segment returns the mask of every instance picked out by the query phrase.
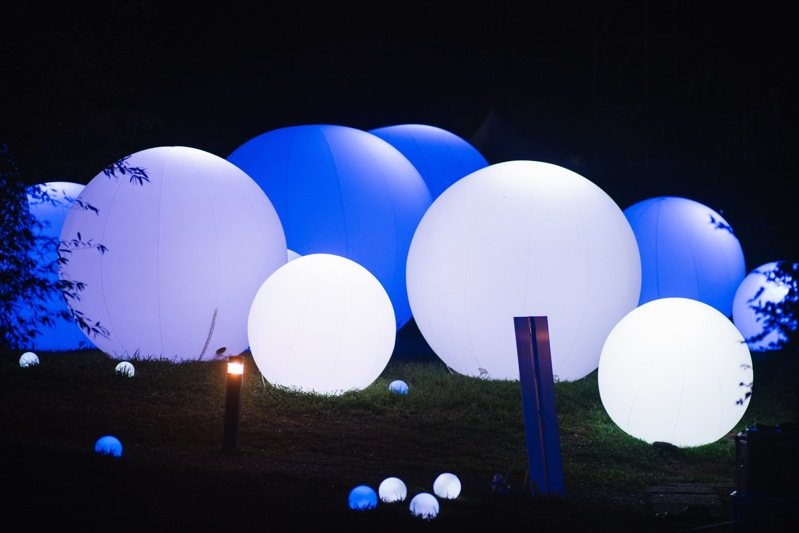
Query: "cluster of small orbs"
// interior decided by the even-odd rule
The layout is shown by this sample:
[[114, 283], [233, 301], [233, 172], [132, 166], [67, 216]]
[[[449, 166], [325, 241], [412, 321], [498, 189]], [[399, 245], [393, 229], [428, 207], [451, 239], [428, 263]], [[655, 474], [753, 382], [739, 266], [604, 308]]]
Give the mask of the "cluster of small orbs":
[[[392, 476], [384, 479], [380, 484], [377, 492], [368, 485], [358, 485], [349, 492], [348, 503], [351, 510], [364, 511], [375, 509], [380, 501], [384, 503], [394, 503], [406, 501], [407, 496], [407, 488], [405, 484], [400, 478]], [[461, 491], [461, 483], [456, 475], [447, 472], [439, 475], [433, 483], [433, 495], [429, 492], [421, 492], [414, 495], [409, 504], [409, 510], [413, 517], [430, 520], [438, 515], [440, 508], [439, 502], [437, 498], [453, 500], [459, 496]]]

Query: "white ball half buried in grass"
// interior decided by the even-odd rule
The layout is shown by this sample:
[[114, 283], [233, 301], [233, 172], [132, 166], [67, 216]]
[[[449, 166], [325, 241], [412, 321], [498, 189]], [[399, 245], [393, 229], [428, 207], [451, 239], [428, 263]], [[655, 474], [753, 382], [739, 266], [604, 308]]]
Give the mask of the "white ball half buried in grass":
[[23, 368], [27, 368], [33, 366], [38, 366], [40, 362], [38, 357], [35, 353], [31, 352], [26, 352], [22, 354], [19, 360], [19, 365]]
[[378, 488], [378, 493], [381, 501], [388, 503], [400, 502], [405, 500], [407, 496], [407, 488], [404, 482], [400, 479], [396, 477], [388, 477], [381, 482]]
[[451, 473], [442, 473], [434, 481], [433, 487], [435, 495], [444, 499], [455, 499], [460, 495], [461, 489], [461, 483], [458, 477]]
[[682, 298], [663, 298], [650, 301], [629, 313], [611, 331], [603, 347], [598, 370], [598, 383], [601, 400], [610, 418], [625, 432], [649, 443], [665, 442], [682, 447], [699, 446], [717, 441], [734, 428], [743, 416], [748, 406], [753, 378], [751, 355], [742, 335], [729, 319], [712, 306], [692, 299]]
[[436, 517], [439, 512], [439, 503], [435, 496], [426, 492], [422, 492], [413, 497], [409, 505], [410, 512], [415, 517], [430, 520]]
[[407, 395], [409, 390], [406, 382], [402, 380], [393, 380], [389, 385], [389, 390], [393, 393], [401, 395]]
[[123, 361], [116, 365], [115, 370], [116, 374], [130, 378], [134, 377], [135, 373], [135, 369], [133, 364], [127, 361]]
[[394, 349], [396, 334], [394, 311], [389, 297], [378, 280], [362, 266], [347, 258], [329, 254], [308, 254], [286, 263], [265, 280], [253, 300], [248, 319], [248, 334], [252, 356], [263, 377], [272, 384], [304, 392], [336, 395], [352, 390], [360, 390], [372, 384], [384, 370]]

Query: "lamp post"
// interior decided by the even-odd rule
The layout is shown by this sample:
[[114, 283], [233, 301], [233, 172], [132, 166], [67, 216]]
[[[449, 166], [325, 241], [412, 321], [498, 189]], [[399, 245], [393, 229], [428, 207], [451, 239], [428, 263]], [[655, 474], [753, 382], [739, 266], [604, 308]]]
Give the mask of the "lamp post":
[[235, 450], [238, 432], [240, 415], [241, 395], [241, 391], [243, 382], [244, 364], [243, 356], [240, 355], [228, 356], [225, 412], [223, 442], [223, 451], [229, 452]]

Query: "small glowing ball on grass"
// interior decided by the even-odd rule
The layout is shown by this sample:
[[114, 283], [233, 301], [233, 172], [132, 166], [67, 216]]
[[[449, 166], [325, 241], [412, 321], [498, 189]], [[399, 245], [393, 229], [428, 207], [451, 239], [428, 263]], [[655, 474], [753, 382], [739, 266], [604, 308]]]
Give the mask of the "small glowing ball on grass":
[[118, 438], [110, 435], [106, 435], [98, 439], [95, 444], [94, 449], [95, 453], [104, 456], [121, 457], [123, 449], [122, 445]]
[[442, 473], [434, 480], [433, 488], [435, 495], [444, 499], [455, 499], [460, 495], [461, 489], [461, 483], [458, 477], [451, 473]]
[[405, 283], [406, 256], [415, 228], [431, 201], [430, 193], [421, 175], [403, 154], [383, 139], [359, 129], [333, 125], [301, 125], [272, 130], [255, 137], [238, 147], [227, 159], [253, 177], [271, 199], [285, 228], [288, 247], [299, 254], [326, 253], [349, 258], [369, 270], [383, 285], [394, 306], [397, 331], [411, 318]]
[[407, 488], [404, 482], [400, 479], [396, 477], [388, 477], [381, 482], [378, 488], [379, 497], [382, 502], [389, 503], [400, 502], [405, 500], [407, 496]]
[[406, 382], [402, 380], [393, 380], [389, 385], [389, 390], [393, 393], [401, 395], [407, 395], [408, 391], [408, 386]]
[[21, 355], [19, 360], [19, 364], [21, 368], [27, 368], [33, 366], [38, 366], [40, 362], [38, 357], [36, 353], [30, 352], [26, 352]]
[[117, 364], [115, 368], [115, 372], [119, 375], [130, 378], [134, 377], [135, 373], [135, 369], [133, 364], [127, 361], [124, 361]]
[[[773, 349], [786, 340], [785, 334], [778, 330], [765, 331], [764, 317], [753, 309], [771, 303], [781, 303], [789, 292], [790, 287], [778, 280], [769, 280], [767, 276], [777, 268], [777, 262], [770, 262], [757, 268], [747, 275], [736, 290], [733, 302], [732, 318], [735, 325], [746, 340], [751, 351], [767, 351]], [[754, 336], [764, 335], [758, 340], [751, 339]]]
[[603, 348], [598, 371], [598, 384], [602, 403], [612, 421], [628, 434], [649, 443], [665, 442], [682, 447], [700, 446], [717, 441], [729, 432], [742, 418], [748, 406], [753, 378], [751, 354], [741, 334], [729, 319], [716, 309], [702, 302], [686, 298], [662, 298], [641, 305], [619, 321], [608, 336]]
[[329, 254], [309, 254], [288, 262], [264, 281], [253, 300], [248, 320], [248, 332], [252, 356], [263, 377], [272, 384], [305, 392], [336, 395], [347, 391], [363, 389], [373, 383], [386, 367], [393, 351], [396, 337], [395, 320], [390, 299], [377, 279], [365, 268], [349, 259]]
[[671, 297], [682, 297], [695, 299], [711, 305], [727, 316], [731, 315], [735, 291], [746, 274], [744, 256], [740, 243], [727, 222], [721, 215], [703, 204], [687, 198], [665, 196], [644, 200], [626, 208], [624, 212], [635, 234], [640, 252], [642, 272], [642, 281], [639, 305], [658, 298]]
[[428, 520], [434, 519], [439, 514], [439, 503], [435, 496], [425, 491], [414, 496], [410, 501], [409, 508], [412, 516], [423, 519]]
[[437, 197], [447, 188], [461, 178], [481, 168], [488, 166], [488, 162], [478, 150], [464, 139], [444, 129], [429, 125], [419, 124], [401, 124], [369, 130], [369, 132], [387, 141], [409, 159], [419, 172], [427, 185], [433, 198]]
[[513, 317], [522, 316], [548, 316], [553, 372], [561, 382], [580, 379], [596, 369], [603, 341], [618, 320], [637, 305], [640, 287], [640, 262], [634, 234], [617, 203], [591, 181], [563, 167], [543, 162], [513, 161], [487, 166], [459, 180], [438, 197], [425, 214], [416, 231], [408, 255], [407, 278], [409, 299], [417, 326], [432, 349], [445, 364], [460, 374], [491, 379], [520, 379]]
[[91, 180], [71, 207], [61, 233], [62, 246], [69, 250], [68, 263], [61, 267], [60, 278], [86, 284], [78, 298], [68, 302], [96, 331], [91, 340], [104, 352], [115, 359], [157, 358], [175, 361], [216, 359], [248, 348], [246, 322], [250, 304], [259, 286], [274, 270], [288, 261], [285, 237], [280, 220], [267, 196], [247, 174], [225, 159], [197, 149], [185, 147], [156, 147], [137, 152], [117, 162]]
[[[37, 247], [34, 254], [34, 259], [38, 267], [47, 269], [41, 276], [55, 284], [58, 280], [58, 272], [54, 270], [50, 271], [49, 266], [57, 264], [60, 234], [69, 208], [86, 186], [77, 183], [57, 181], [33, 185], [27, 188], [28, 207], [31, 215], [39, 223], [32, 228], [37, 238]], [[36, 315], [33, 306], [43, 306], [51, 320], [52, 324], [36, 324], [39, 332], [27, 347], [42, 351], [70, 351], [92, 346], [76, 322], [70, 317], [62, 316], [69, 313], [69, 307], [60, 291], [54, 291], [47, 298], [23, 304], [20, 315], [32, 317]]]
[[349, 494], [348, 500], [349, 508], [353, 510], [360, 511], [370, 510], [376, 508], [378, 501], [377, 493], [370, 487], [366, 485], [359, 485], [352, 489]]

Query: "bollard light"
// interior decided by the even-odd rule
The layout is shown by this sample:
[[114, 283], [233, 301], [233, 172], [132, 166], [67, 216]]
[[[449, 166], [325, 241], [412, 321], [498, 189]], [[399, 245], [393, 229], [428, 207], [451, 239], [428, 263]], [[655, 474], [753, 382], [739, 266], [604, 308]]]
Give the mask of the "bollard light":
[[243, 382], [244, 364], [244, 358], [240, 355], [228, 356], [225, 413], [223, 440], [223, 451], [234, 451], [236, 447], [240, 415], [241, 395], [241, 391]]

